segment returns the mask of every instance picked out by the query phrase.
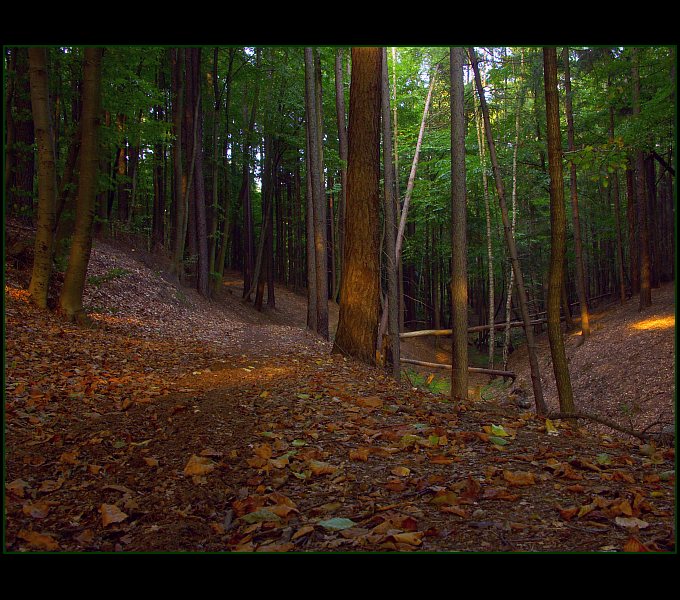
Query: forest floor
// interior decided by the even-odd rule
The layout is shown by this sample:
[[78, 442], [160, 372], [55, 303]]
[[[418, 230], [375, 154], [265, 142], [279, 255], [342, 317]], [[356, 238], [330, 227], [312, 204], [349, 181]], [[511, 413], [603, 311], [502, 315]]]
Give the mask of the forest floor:
[[[232, 274], [211, 302], [168, 278], [158, 260], [142, 250], [96, 240], [88, 272], [85, 305], [97, 327], [83, 328], [61, 321], [53, 313], [37, 310], [27, 302], [28, 264], [17, 257], [7, 260], [5, 276], [5, 552], [194, 552], [360, 552], [532, 552], [675, 552], [675, 443], [647, 443], [616, 431], [537, 418], [532, 410], [520, 407], [502, 380], [478, 379], [479, 394], [455, 411], [447, 396], [391, 379], [386, 372], [331, 353], [331, 344], [305, 330], [305, 296], [276, 287], [276, 308], [259, 313], [241, 299], [239, 274]], [[660, 419], [674, 423], [674, 297], [672, 284], [653, 290], [653, 307], [638, 314], [637, 298], [593, 316], [593, 337], [578, 348], [574, 336], [566, 335], [572, 379], [578, 405], [639, 430]], [[547, 402], [555, 408], [547, 341], [538, 338]], [[527, 361], [520, 348], [510, 359], [518, 387], [530, 390]], [[404, 353], [430, 360], [426, 345], [404, 345]], [[337, 322], [337, 306], [331, 305], [331, 331]]]

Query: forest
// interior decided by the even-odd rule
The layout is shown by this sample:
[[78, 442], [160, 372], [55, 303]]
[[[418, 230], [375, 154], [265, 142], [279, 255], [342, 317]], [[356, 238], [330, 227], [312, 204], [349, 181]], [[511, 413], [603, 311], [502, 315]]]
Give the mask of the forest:
[[3, 74], [5, 89], [4, 281], [6, 553], [79, 552], [675, 552], [675, 226], [676, 46], [470, 47], [4, 46]]

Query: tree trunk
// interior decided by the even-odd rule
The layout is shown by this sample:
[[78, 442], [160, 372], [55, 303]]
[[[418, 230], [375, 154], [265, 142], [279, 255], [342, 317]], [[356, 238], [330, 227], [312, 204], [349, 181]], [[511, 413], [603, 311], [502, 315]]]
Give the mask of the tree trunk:
[[[640, 291], [639, 296], [639, 310], [652, 305], [651, 293], [650, 252], [648, 217], [649, 200], [647, 196], [645, 182], [644, 156], [642, 149], [635, 152], [635, 174], [637, 202], [638, 206], [639, 240]], [[641, 112], [640, 99], [639, 51], [634, 47], [631, 74], [633, 89], [633, 116], [638, 118]]]
[[[483, 123], [480, 122], [479, 113], [475, 103], [475, 117], [480, 161], [481, 165], [484, 196], [485, 215], [486, 223], [486, 234], [488, 266], [488, 322], [493, 324], [495, 303], [494, 294], [494, 268], [490, 206], [489, 189], [488, 180], [486, 172], [486, 159], [482, 137]], [[495, 345], [495, 333], [492, 327], [489, 332], [488, 341], [488, 356], [489, 368], [493, 369]]]
[[469, 52], [475, 76], [475, 81], [481, 105], [490, 157], [500, 206], [505, 236], [509, 251], [516, 280], [520, 309], [525, 326], [525, 332], [530, 363], [532, 384], [537, 413], [542, 415], [547, 413], [547, 408], [544, 401], [533, 333], [530, 323], [530, 317], [525, 287], [514, 238], [512, 234], [505, 197], [505, 193], [491, 129], [489, 115], [476, 57], [474, 49], [470, 47]]
[[465, 128], [463, 75], [464, 53], [463, 48], [451, 48], [450, 53], [450, 68], [451, 78], [450, 85], [451, 127], [451, 187], [452, 231], [451, 237], [452, 257], [451, 267], [452, 357], [451, 395], [453, 403], [467, 400], [468, 370], [467, 332], [468, 327], [467, 252], [467, 222], [465, 168]]
[[82, 92], [81, 147], [79, 158], [79, 182], [77, 198], [75, 230], [73, 235], [66, 274], [59, 301], [60, 312], [68, 319], [78, 321], [84, 320], [82, 301], [82, 297], [92, 244], [92, 229], [93, 225], [99, 161], [99, 149], [98, 132], [100, 117], [101, 91], [101, 63], [103, 50], [99, 48], [87, 47], [84, 51], [83, 84]]
[[[621, 304], [625, 303], [626, 295], [626, 284], [624, 272], [623, 243], [622, 236], [620, 206], [620, 198], [618, 169], [615, 169], [612, 174], [612, 193], [614, 201], [615, 224], [616, 230], [616, 240], [617, 262], [619, 286], [619, 299]], [[615, 135], [614, 108], [610, 107], [609, 114], [609, 142], [614, 145]], [[608, 88], [611, 82], [608, 79]]]
[[32, 116], [29, 64], [30, 58], [26, 48], [17, 48], [12, 50], [15, 66], [14, 80], [11, 99], [13, 106], [8, 105], [7, 110], [8, 117], [7, 130], [6, 160], [9, 167], [8, 178], [6, 179], [7, 191], [6, 205], [10, 210], [5, 214], [13, 214], [18, 217], [25, 223], [31, 223], [33, 216], [33, 190], [35, 165], [33, 148], [34, 140], [37, 144], [37, 138], [34, 130], [35, 126]]
[[551, 247], [547, 312], [549, 341], [561, 412], [570, 414], [575, 412], [573, 395], [560, 321], [560, 306], [564, 269], [564, 257], [566, 249], [566, 216], [564, 202], [564, 185], [562, 173], [562, 152], [557, 81], [557, 54], [555, 48], [543, 48], [544, 68], [549, 169], [550, 179]]
[[345, 225], [346, 192], [347, 184], [347, 130], [345, 110], [345, 103], [342, 70], [343, 49], [338, 47], [335, 58], [335, 77], [336, 111], [339, 145], [339, 156], [341, 163], [340, 171], [341, 181], [341, 188], [338, 212], [338, 232], [337, 239], [338, 249], [337, 276], [334, 282], [333, 300], [337, 301], [339, 293], [343, 260], [343, 252]]
[[181, 279], [183, 272], [184, 242], [184, 235], [186, 218], [185, 199], [187, 181], [184, 175], [182, 140], [183, 136], [182, 126], [184, 110], [184, 49], [179, 47], [173, 55], [173, 74], [172, 83], [174, 95], [173, 112], [174, 143], [173, 150], [174, 192], [175, 224], [173, 250], [173, 269], [176, 275]]
[[[390, 124], [390, 103], [387, 53], [385, 48], [382, 48], [382, 75], [381, 110], [383, 141], [384, 203], [386, 265], [388, 289], [387, 294], [388, 332], [390, 343], [390, 359], [392, 367], [392, 375], [398, 382], [400, 379], [399, 309], [398, 263], [396, 255], [396, 228], [397, 224], [395, 210], [395, 177], [392, 153], [392, 132]], [[380, 338], [377, 343], [382, 344]]]
[[332, 352], [349, 355], [370, 364], [375, 364], [375, 353], [379, 314], [380, 277], [378, 256], [379, 246], [380, 117], [381, 101], [381, 48], [352, 48], [352, 77], [351, 81], [348, 138], [347, 204], [342, 283], [340, 291], [339, 321]]
[[55, 154], [50, 109], [46, 50], [42, 48], [30, 48], [28, 52], [30, 64], [30, 85], [32, 109], [38, 156], [38, 184], [39, 202], [33, 268], [28, 291], [33, 303], [40, 308], [46, 308], [54, 242], [54, 238], [57, 184], [56, 179]]
[[[576, 270], [576, 284], [580, 306], [582, 335], [584, 340], [590, 336], [589, 314], [586, 291], [579, 214], [576, 164], [571, 160], [570, 167], [570, 186]], [[562, 54], [565, 72], [565, 105], [567, 120], [568, 149], [571, 153], [575, 150], [574, 135], [574, 124], [572, 102], [572, 95], [569, 64], [569, 48], [564, 46]]]

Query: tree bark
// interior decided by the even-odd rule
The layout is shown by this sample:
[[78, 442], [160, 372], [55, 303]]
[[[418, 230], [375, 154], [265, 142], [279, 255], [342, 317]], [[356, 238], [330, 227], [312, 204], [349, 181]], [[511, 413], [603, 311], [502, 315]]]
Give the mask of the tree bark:
[[83, 84], [82, 90], [81, 147], [79, 158], [79, 183], [76, 206], [76, 219], [69, 257], [69, 261], [59, 301], [59, 310], [67, 320], [85, 321], [82, 297], [92, 244], [92, 229], [93, 225], [99, 161], [99, 132], [101, 93], [101, 65], [103, 50], [99, 48], [87, 47], [84, 51]]
[[468, 392], [468, 362], [467, 339], [468, 320], [467, 259], [467, 219], [466, 196], [464, 91], [463, 76], [464, 50], [460, 48], [451, 48], [450, 56], [451, 156], [451, 205], [452, 215], [451, 244], [452, 250], [451, 271], [452, 357], [451, 398], [453, 402], [466, 401]]
[[[580, 304], [581, 324], [582, 335], [584, 340], [590, 336], [589, 314], [586, 291], [579, 213], [577, 182], [577, 172], [575, 163], [570, 161], [570, 187], [575, 255], [576, 277], [576, 285]], [[569, 63], [569, 48], [564, 46], [562, 54], [565, 72], [565, 106], [567, 121], [568, 150], [572, 153], [575, 149], [574, 136], [574, 126], [571, 85]]]
[[[649, 203], [646, 191], [645, 180], [644, 155], [642, 150], [637, 150], [635, 154], [635, 175], [637, 202], [638, 206], [640, 286], [639, 299], [639, 311], [652, 305], [651, 294], [650, 251], [648, 219]], [[641, 113], [639, 63], [639, 52], [637, 48], [633, 48], [633, 54], [631, 74], [633, 89], [633, 116], [638, 118]]]
[[562, 173], [562, 153], [557, 82], [557, 54], [555, 48], [543, 48], [547, 126], [548, 154], [550, 181], [551, 245], [547, 309], [548, 333], [554, 372], [561, 411], [565, 413], [575, 412], [573, 395], [560, 321], [560, 305], [564, 271], [563, 267], [566, 248], [566, 216], [564, 202], [564, 185]]
[[339, 320], [332, 352], [349, 355], [370, 364], [375, 364], [375, 353], [379, 314], [380, 277], [378, 255], [379, 245], [380, 118], [381, 98], [381, 49], [371, 48], [352, 48], [352, 78], [351, 82], [348, 139], [347, 205], [342, 282], [340, 293]]
[[396, 231], [397, 223], [395, 211], [395, 177], [392, 153], [392, 138], [389, 87], [387, 52], [383, 47], [382, 52], [382, 77], [381, 110], [383, 142], [384, 202], [386, 264], [388, 289], [387, 294], [388, 331], [390, 342], [392, 374], [396, 381], [400, 381], [399, 309], [399, 296], [398, 275], [396, 251]]
[[547, 410], [544, 399], [533, 333], [530, 323], [530, 318], [525, 287], [517, 250], [508, 215], [507, 205], [505, 199], [505, 193], [491, 129], [489, 115], [476, 57], [474, 49], [470, 47], [469, 52], [475, 77], [475, 81], [481, 105], [490, 157], [498, 196], [506, 241], [510, 255], [517, 285], [517, 289], [522, 319], [525, 324], [525, 333], [531, 371], [532, 384], [537, 413], [542, 416]]
[[347, 185], [347, 130], [345, 104], [342, 70], [343, 49], [338, 47], [335, 58], [335, 84], [336, 114], [339, 144], [341, 187], [340, 198], [338, 210], [338, 232], [337, 239], [338, 249], [337, 274], [332, 298], [337, 301], [339, 293], [343, 260], [343, 252], [345, 225], [346, 193]]
[[38, 156], [38, 191], [39, 197], [38, 214], [32, 273], [28, 291], [33, 303], [40, 308], [46, 309], [54, 243], [54, 233], [56, 218], [56, 198], [57, 190], [55, 156], [50, 108], [46, 50], [42, 48], [30, 48], [28, 52], [30, 64], [30, 85], [32, 109]]

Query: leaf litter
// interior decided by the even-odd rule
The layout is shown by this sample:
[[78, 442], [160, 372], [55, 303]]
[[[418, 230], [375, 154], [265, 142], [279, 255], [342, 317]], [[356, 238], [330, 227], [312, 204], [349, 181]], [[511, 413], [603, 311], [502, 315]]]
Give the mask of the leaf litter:
[[446, 397], [397, 383], [382, 371], [330, 353], [330, 344], [304, 330], [304, 298], [277, 287], [279, 310], [259, 314], [229, 293], [233, 281], [210, 302], [164, 279], [128, 251], [99, 241], [93, 250], [89, 275], [97, 276], [118, 268], [127, 275], [85, 290], [89, 305], [97, 304], [102, 316], [99, 329], [78, 328], [30, 307], [21, 273], [8, 273], [6, 289], [6, 542], [8, 551], [133, 552], [166, 551], [213, 552], [672, 552], [675, 548], [675, 448], [592, 432], [563, 421], [546, 422], [504, 400], [472, 401], [455, 409]]

